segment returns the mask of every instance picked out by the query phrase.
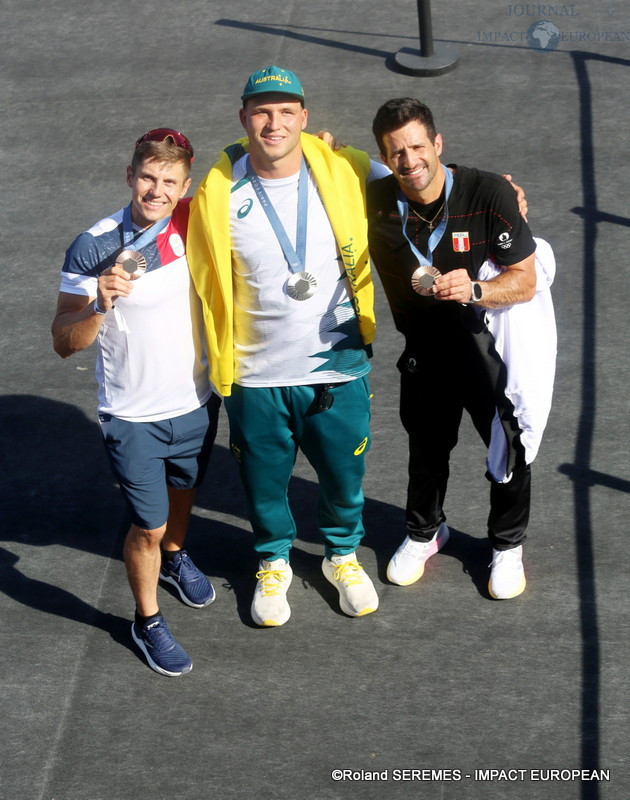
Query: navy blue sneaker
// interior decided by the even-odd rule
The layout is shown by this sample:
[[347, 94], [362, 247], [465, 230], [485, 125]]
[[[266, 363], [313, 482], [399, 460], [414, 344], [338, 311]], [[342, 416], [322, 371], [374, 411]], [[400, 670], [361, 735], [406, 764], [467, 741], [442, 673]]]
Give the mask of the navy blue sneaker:
[[160, 579], [175, 586], [183, 602], [192, 607], [201, 608], [213, 602], [215, 598], [215, 591], [210, 581], [195, 565], [185, 550], [179, 550], [172, 560], [163, 559], [160, 571]]
[[171, 634], [166, 622], [162, 616], [156, 616], [140, 627], [134, 622], [132, 626], [132, 637], [145, 656], [149, 665], [154, 671], [167, 676], [178, 676], [189, 672], [192, 668], [192, 661], [186, 652], [176, 641]]

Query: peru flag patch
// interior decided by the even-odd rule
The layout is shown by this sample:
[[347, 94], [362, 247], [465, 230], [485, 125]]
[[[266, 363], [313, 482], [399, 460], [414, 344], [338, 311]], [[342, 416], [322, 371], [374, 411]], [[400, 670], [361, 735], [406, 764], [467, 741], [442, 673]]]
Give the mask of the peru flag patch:
[[453, 250], [456, 252], [470, 252], [470, 243], [469, 232], [452, 232]]

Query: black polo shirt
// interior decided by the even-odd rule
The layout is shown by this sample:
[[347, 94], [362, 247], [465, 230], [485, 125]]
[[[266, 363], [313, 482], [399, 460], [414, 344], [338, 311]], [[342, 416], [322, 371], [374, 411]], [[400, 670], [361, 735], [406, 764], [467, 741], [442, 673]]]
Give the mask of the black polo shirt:
[[[454, 167], [454, 181], [448, 201], [448, 223], [439, 243], [433, 252], [432, 263], [442, 274], [463, 267], [474, 280], [482, 264], [490, 257], [500, 266], [509, 266], [525, 259], [535, 251], [536, 246], [528, 227], [519, 213], [515, 194], [509, 183], [499, 175], [464, 167]], [[367, 198], [370, 247], [373, 262], [382, 281], [397, 328], [409, 339], [423, 338], [433, 332], [443, 336], [452, 327], [478, 331], [480, 321], [473, 307], [419, 295], [411, 287], [411, 277], [419, 264], [402, 232], [401, 218], [397, 207], [398, 185], [393, 175], [369, 184]], [[418, 250], [426, 254], [430, 227], [410, 211], [407, 226], [407, 234]], [[424, 219], [432, 219], [443, 201], [443, 197], [428, 207], [414, 206]], [[436, 224], [442, 217], [441, 212], [436, 219]]]

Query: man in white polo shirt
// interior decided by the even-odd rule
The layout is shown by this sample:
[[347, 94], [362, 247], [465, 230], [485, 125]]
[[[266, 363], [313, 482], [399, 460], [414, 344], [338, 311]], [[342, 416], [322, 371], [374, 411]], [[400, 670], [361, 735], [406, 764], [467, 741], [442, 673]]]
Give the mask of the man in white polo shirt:
[[200, 310], [191, 290], [185, 250], [189, 200], [183, 198], [189, 187], [193, 151], [188, 139], [176, 130], [161, 128], [150, 131], [138, 140], [126, 177], [133, 196], [128, 206], [101, 220], [76, 239], [67, 252], [62, 274], [57, 310], [52, 326], [54, 349], [64, 359], [96, 342], [99, 420], [108, 457], [130, 511], [132, 523], [124, 544], [124, 557], [130, 586], [137, 605], [131, 634], [153, 670], [173, 677], [190, 671], [193, 661], [172, 636], [156, 602], [158, 579], [174, 586], [185, 604], [199, 609], [215, 600], [214, 588], [183, 548], [196, 488], [202, 480], [215, 436], [220, 399], [213, 393], [200, 331]]

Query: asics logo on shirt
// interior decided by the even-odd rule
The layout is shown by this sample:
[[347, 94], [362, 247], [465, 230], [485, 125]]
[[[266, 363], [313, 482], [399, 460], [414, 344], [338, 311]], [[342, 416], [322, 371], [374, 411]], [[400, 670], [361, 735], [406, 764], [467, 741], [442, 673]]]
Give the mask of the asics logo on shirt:
[[237, 218], [242, 219], [247, 216], [253, 206], [253, 199], [248, 198], [237, 211]]

